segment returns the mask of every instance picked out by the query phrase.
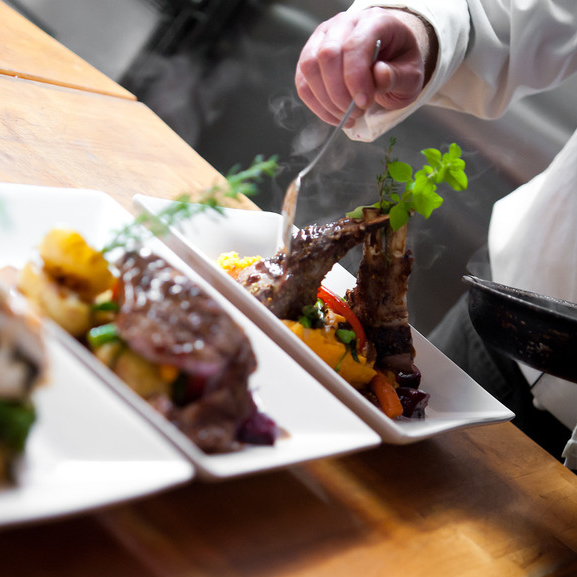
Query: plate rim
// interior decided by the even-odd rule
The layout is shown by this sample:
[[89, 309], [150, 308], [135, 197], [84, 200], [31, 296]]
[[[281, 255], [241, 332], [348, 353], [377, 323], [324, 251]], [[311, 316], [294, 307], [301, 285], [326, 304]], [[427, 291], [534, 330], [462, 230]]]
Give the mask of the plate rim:
[[[343, 455], [369, 449], [379, 445], [381, 440], [350, 408], [339, 402], [339, 410], [343, 410], [358, 427], [354, 436], [355, 442], [340, 450], [325, 451], [321, 454], [298, 458], [285, 462], [280, 462], [264, 467], [243, 468], [232, 473], [221, 474], [218, 468], [207, 466], [212, 456], [205, 453], [180, 431], [157, 412], [144, 400], [78, 342], [52, 321], [44, 320], [46, 326], [53, 337], [106, 386], [144, 419], [192, 464], [195, 470], [195, 480], [216, 481], [283, 468], [321, 458]], [[98, 201], [102, 202], [122, 213], [123, 218], [135, 218], [132, 214], [110, 195], [100, 190], [6, 183], [0, 183], [0, 198], [5, 194], [9, 194], [6, 189], [18, 188], [20, 194], [27, 189], [42, 189], [43, 193], [62, 193], [73, 196], [78, 193], [89, 193]], [[212, 287], [222, 299], [227, 300], [225, 296]], [[173, 253], [175, 259], [182, 261], [179, 256]], [[247, 319], [248, 323], [255, 324], [251, 319]], [[262, 330], [264, 338], [269, 338]], [[157, 238], [152, 241], [161, 243]], [[203, 277], [202, 282], [209, 284]], [[188, 263], [182, 262], [189, 269]]]
[[[261, 327], [276, 342], [281, 346], [325, 387], [351, 409], [381, 436], [382, 442], [402, 445], [417, 442], [434, 437], [447, 432], [510, 421], [515, 414], [496, 399], [433, 345], [418, 331], [412, 326], [413, 335], [422, 340], [439, 352], [447, 362], [454, 366], [480, 389], [493, 399], [500, 412], [481, 416], [477, 419], [468, 419], [464, 422], [437, 430], [425, 431], [415, 434], [401, 428], [399, 424], [389, 419], [376, 407], [356, 391], [327, 365], [319, 362], [318, 356], [312, 351], [267, 309], [246, 291], [241, 289], [236, 282], [222, 271], [200, 250], [196, 250], [177, 227], [170, 225], [168, 233], [159, 239], [188, 264], [192, 266], [214, 286], [246, 316]], [[154, 215], [152, 208], [147, 205], [147, 199], [153, 202], [168, 203], [172, 200], [139, 193], [133, 196], [133, 202], [139, 209]], [[268, 211], [253, 211], [259, 214], [272, 215], [276, 218], [280, 218], [279, 214]], [[242, 209], [226, 207], [223, 212], [239, 213]], [[359, 412], [359, 404], [363, 409]], [[354, 277], [343, 269], [346, 274]]]

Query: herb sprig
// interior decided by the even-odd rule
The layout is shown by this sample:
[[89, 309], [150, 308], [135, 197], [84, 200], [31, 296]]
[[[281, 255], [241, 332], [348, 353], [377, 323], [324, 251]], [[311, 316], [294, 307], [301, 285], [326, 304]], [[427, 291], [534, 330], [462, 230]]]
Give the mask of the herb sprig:
[[[392, 150], [396, 140], [392, 138], [388, 147], [385, 152], [385, 171], [377, 177], [380, 201], [370, 206], [380, 208], [383, 213], [390, 215], [390, 224], [393, 230], [398, 230], [407, 223], [411, 214], [418, 213], [428, 219], [433, 211], [442, 205], [444, 199], [436, 192], [439, 185], [445, 183], [457, 191], [465, 190], [468, 185], [468, 180], [465, 170], [465, 161], [461, 158], [462, 152], [461, 148], [455, 143], [451, 144], [448, 151], [443, 154], [439, 149], [431, 148], [420, 151], [427, 159], [428, 164], [424, 164], [420, 170], [414, 172], [413, 167], [409, 164], [392, 158]], [[362, 218], [363, 205], [346, 214], [351, 218]], [[400, 185], [404, 185], [404, 189], [399, 191]]]
[[257, 193], [257, 186], [264, 176], [274, 177], [278, 169], [277, 157], [273, 156], [266, 160], [260, 154], [253, 161], [249, 168], [241, 171], [238, 165], [231, 168], [226, 177], [226, 182], [213, 185], [204, 190], [198, 199], [192, 201], [190, 194], [184, 194], [175, 199], [164, 208], [156, 214], [141, 213], [131, 222], [113, 233], [113, 238], [101, 251], [105, 254], [117, 248], [142, 242], [146, 235], [163, 236], [167, 233], [170, 227], [199, 213], [209, 210], [222, 211], [223, 206], [220, 200], [221, 197], [236, 199], [242, 195], [251, 196]]

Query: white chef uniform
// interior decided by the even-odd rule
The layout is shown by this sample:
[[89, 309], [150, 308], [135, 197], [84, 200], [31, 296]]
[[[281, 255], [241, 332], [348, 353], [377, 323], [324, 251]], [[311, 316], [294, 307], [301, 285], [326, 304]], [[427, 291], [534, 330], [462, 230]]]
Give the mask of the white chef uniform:
[[[371, 141], [389, 130], [425, 103], [473, 114], [483, 118], [496, 118], [503, 114], [511, 103], [525, 96], [555, 87], [577, 70], [577, 11], [574, 0], [408, 0], [404, 2], [378, 2], [367, 0], [356, 0], [349, 10], [360, 10], [374, 6], [403, 8], [420, 15], [432, 24], [439, 41], [439, 56], [434, 74], [417, 101], [410, 106], [398, 111], [386, 111], [375, 105], [347, 133], [351, 139]], [[507, 285], [577, 302], [577, 162], [577, 132], [569, 140], [547, 170], [495, 204], [490, 224], [488, 242], [493, 280]], [[536, 406], [547, 409], [575, 433], [565, 449], [566, 466], [577, 469], [577, 385], [520, 366], [530, 384], [536, 383], [532, 389]]]

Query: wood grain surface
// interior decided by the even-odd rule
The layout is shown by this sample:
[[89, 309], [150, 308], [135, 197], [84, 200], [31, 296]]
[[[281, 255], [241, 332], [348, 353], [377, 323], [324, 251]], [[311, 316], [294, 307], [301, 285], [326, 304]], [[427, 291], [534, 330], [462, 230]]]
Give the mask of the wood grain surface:
[[410, 446], [384, 446], [337, 459], [326, 459], [280, 471], [212, 484], [193, 483], [166, 493], [80, 517], [2, 532], [0, 542], [3, 569], [6, 575], [90, 577], [105, 576], [310, 577], [348, 577], [356, 575], [402, 577], [472, 577], [573, 576], [577, 574], [577, 486], [574, 475], [534, 445], [510, 423], [456, 432]]
[[4, 74], [59, 85], [131, 99], [136, 99], [131, 93], [79, 57], [6, 4], [0, 1], [0, 19], [3, 39], [0, 43], [0, 74]]
[[[3, 96], [3, 104], [0, 108], [0, 181], [42, 185], [97, 189], [112, 194], [128, 209], [132, 209], [132, 196], [137, 193], [170, 198], [187, 193], [193, 197], [207, 187], [224, 180], [222, 176], [149, 109], [142, 103], [124, 99], [4, 76], [0, 76], [0, 91]], [[253, 203], [246, 199], [230, 205], [246, 208], [255, 208]]]

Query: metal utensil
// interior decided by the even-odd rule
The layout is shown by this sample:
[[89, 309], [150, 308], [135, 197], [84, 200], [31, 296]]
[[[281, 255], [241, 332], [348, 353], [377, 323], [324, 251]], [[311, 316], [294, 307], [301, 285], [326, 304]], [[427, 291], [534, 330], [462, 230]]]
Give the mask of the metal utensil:
[[[344, 126], [355, 108], [354, 98], [340, 122], [327, 139], [318, 153], [308, 165], [298, 173], [297, 177], [290, 183], [286, 191], [282, 207], [282, 221], [279, 240], [279, 249], [284, 251], [287, 255], [290, 251], [290, 247], [292, 238], [292, 230], [296, 209], [297, 202], [303, 178], [311, 171], [325, 153], [337, 135]], [[381, 45], [381, 41], [377, 39], [373, 55], [373, 65], [377, 58]]]
[[486, 343], [506, 356], [540, 371], [577, 383], [577, 364], [574, 359], [577, 348], [577, 304], [466, 275], [462, 280], [469, 286], [468, 299], [468, 309], [473, 326]]

